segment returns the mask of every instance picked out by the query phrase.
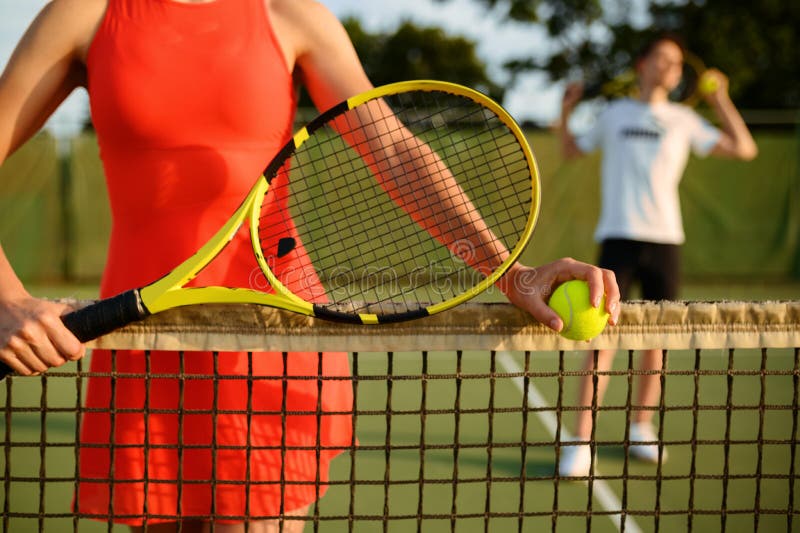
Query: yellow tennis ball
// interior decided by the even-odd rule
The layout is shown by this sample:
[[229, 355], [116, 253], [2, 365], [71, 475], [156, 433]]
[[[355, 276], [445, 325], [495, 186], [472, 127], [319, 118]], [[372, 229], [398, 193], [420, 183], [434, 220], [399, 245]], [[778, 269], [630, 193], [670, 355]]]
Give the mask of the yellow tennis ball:
[[557, 287], [553, 293], [548, 303], [549, 307], [555, 311], [563, 321], [564, 326], [560, 333], [563, 337], [573, 340], [588, 340], [600, 334], [605, 327], [610, 316], [605, 310], [605, 297], [603, 296], [600, 306], [596, 308], [591, 305], [589, 294], [589, 287], [587, 282], [580, 280], [573, 280], [564, 283]]
[[703, 75], [700, 80], [699, 87], [700, 92], [706, 95], [714, 93], [718, 89], [719, 85], [718, 80], [712, 76], [708, 75]]

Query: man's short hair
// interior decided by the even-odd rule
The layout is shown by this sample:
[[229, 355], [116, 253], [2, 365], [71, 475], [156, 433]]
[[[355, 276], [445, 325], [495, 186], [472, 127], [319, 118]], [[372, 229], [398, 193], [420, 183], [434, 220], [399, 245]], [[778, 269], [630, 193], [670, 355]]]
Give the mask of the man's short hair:
[[685, 41], [679, 34], [672, 32], [662, 32], [648, 39], [639, 50], [635, 58], [638, 61], [648, 56], [659, 43], [664, 42], [671, 42], [677, 45], [685, 55], [686, 50]]

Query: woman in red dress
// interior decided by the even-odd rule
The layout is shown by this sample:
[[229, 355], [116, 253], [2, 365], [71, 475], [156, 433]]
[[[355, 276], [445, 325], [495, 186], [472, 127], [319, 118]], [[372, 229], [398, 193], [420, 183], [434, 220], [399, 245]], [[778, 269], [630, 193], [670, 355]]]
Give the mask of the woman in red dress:
[[[302, 83], [321, 110], [371, 87], [343, 28], [327, 9], [312, 0], [55, 0], [41, 12], [22, 40], [0, 80], [0, 162], [26, 141], [75, 87], [85, 86], [88, 90], [113, 212], [113, 228], [100, 296], [110, 296], [160, 277], [193, 253], [229, 218], [265, 165], [291, 135], [298, 84]], [[152, 354], [149, 371], [155, 376], [194, 375], [194, 379], [122, 377], [90, 379], [82, 428], [77, 511], [152, 531], [200, 531], [210, 526], [201, 517], [215, 516], [215, 531], [239, 531], [246, 514], [259, 532], [277, 527], [275, 515], [302, 515], [325, 490], [330, 460], [353, 442], [349, 416], [278, 416], [281, 410], [343, 412], [353, 409], [348, 380], [324, 380], [319, 403], [316, 381], [290, 377], [316, 375], [321, 364], [324, 377], [349, 375], [346, 353], [255, 354], [222, 353], [215, 360], [211, 353]], [[68, 310], [62, 305], [30, 297], [0, 249], [0, 360], [22, 375], [31, 375], [82, 357], [84, 349], [58, 318]], [[562, 323], [544, 303], [551, 287], [572, 277], [589, 280], [596, 299], [605, 291], [613, 322], [616, 318], [617, 286], [611, 273], [566, 258], [536, 269], [516, 265], [504, 279], [508, 298], [557, 331]], [[246, 233], [241, 233], [195, 282], [248, 287], [255, 265]], [[141, 352], [119, 353], [114, 359], [99, 349], [93, 353], [91, 371], [143, 375], [147, 369]], [[220, 376], [246, 376], [251, 362], [254, 377], [288, 376], [285, 398], [281, 380], [255, 379], [249, 392], [247, 380], [221, 379], [214, 389], [214, 368]], [[283, 531], [301, 531], [304, 521], [285, 521]], [[536, 279], [535, 291], [517, 280]], [[249, 397], [254, 414], [246, 417]]]

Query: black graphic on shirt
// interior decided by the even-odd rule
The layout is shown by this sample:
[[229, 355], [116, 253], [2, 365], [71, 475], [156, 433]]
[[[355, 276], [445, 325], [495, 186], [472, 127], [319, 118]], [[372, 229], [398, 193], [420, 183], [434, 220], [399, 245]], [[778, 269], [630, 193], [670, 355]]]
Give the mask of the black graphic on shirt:
[[656, 141], [660, 139], [662, 132], [654, 129], [650, 129], [639, 127], [627, 127], [620, 130], [620, 136], [627, 138], [633, 138], [645, 140], [651, 140]]

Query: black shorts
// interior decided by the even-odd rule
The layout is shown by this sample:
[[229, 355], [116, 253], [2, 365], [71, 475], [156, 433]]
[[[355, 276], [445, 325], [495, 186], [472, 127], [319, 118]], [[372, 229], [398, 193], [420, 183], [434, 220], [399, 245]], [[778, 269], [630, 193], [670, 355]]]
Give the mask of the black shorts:
[[632, 285], [638, 281], [641, 285], [642, 298], [648, 300], [674, 300], [678, 298], [680, 275], [680, 245], [654, 243], [623, 239], [607, 239], [602, 242], [599, 267], [612, 270], [615, 274], [623, 300], [628, 299]]

